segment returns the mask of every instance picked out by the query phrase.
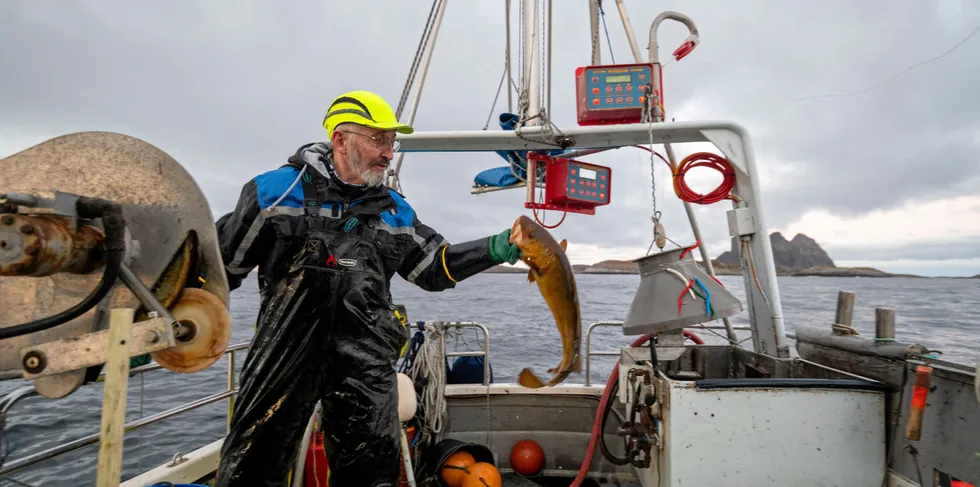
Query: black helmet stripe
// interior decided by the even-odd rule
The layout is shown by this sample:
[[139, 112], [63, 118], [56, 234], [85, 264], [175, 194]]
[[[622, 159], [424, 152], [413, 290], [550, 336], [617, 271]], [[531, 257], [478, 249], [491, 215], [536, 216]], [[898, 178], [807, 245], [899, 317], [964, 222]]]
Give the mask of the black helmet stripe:
[[[364, 117], [371, 121], [375, 121], [368, 108], [360, 101], [354, 98], [346, 96], [343, 96], [338, 98], [332, 103], [328, 109], [328, 114], [325, 116], [324, 121], [332, 115], [343, 113], [353, 113]], [[339, 103], [348, 103], [356, 105], [364, 111], [364, 112], [353, 109], [344, 109], [330, 112], [332, 111], [329, 110]]]

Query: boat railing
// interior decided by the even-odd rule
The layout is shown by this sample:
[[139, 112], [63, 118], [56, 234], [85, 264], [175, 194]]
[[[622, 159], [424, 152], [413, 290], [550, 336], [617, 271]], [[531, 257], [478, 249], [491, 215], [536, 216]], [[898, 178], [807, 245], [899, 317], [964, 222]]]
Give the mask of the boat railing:
[[[246, 342], [230, 346], [223, 353], [228, 356], [227, 386], [224, 391], [201, 398], [161, 412], [134, 420], [124, 425], [124, 434], [152, 424], [224, 399], [228, 399], [228, 411], [225, 427], [229, 428], [234, 404], [235, 395], [238, 391], [235, 382], [235, 352], [247, 349], [250, 344]], [[12, 461], [3, 465], [0, 469], [0, 475], [5, 475], [72, 452], [100, 442], [100, 433], [94, 433]], [[7, 412], [18, 401], [38, 394], [33, 386], [27, 386], [11, 392], [4, 398], [0, 400], [0, 429], [4, 424]], [[164, 368], [157, 363], [131, 368], [129, 376], [136, 376]], [[98, 382], [104, 380], [104, 374], [100, 374]]]
[[[482, 385], [489, 386], [490, 376], [489, 341], [489, 329], [484, 325], [476, 322], [460, 321], [447, 322], [443, 321], [424, 321], [421, 325], [431, 325], [442, 328], [443, 332], [440, 336], [442, 351], [445, 357], [451, 357], [472, 356], [483, 357], [483, 368], [484, 366]], [[460, 330], [464, 328], [477, 328], [483, 333], [483, 351], [459, 351], [447, 352], [445, 331], [452, 329]]]

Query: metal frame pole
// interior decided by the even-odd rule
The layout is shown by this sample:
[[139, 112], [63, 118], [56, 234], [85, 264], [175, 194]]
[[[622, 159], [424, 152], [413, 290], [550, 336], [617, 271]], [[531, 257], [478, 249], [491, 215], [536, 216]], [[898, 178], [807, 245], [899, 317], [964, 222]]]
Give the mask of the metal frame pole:
[[[650, 61], [653, 65], [652, 80], [654, 92], [659, 98], [659, 104], [663, 104], [663, 87], [661, 81], [662, 68], [659, 59], [657, 36], [657, 28], [662, 21], [668, 19], [676, 20], [686, 25], [693, 36], [697, 35], [696, 27], [691, 19], [681, 14], [673, 12], [664, 12], [655, 19], [651, 26], [650, 32], [649, 49]], [[711, 259], [702, 236], [692, 203], [683, 200], [683, 205], [696, 241], [700, 242], [698, 249], [707, 272], [712, 277], [716, 276]], [[622, 0], [617, 0], [621, 16], [637, 63], [641, 63], [642, 59], [636, 44]], [[671, 169], [677, 168], [677, 160], [671, 144], [664, 142], [664, 147]], [[737, 343], [738, 338], [728, 317], [724, 317], [723, 321], [728, 339]], [[663, 122], [663, 112], [654, 108], [655, 122]]]
[[[536, 45], [535, 40], [538, 34], [536, 27], [537, 19], [537, 0], [524, 0], [524, 26], [525, 60], [523, 86], [527, 99], [527, 116], [534, 116], [539, 110], [539, 89], [537, 85], [540, 69], [535, 59]], [[541, 122], [539, 118], [525, 122], [527, 126], [537, 125]]]
[[638, 45], [624, 4], [622, 0], [616, 0], [616, 2], [624, 28], [636, 63], [642, 63], [642, 56], [640, 53]]

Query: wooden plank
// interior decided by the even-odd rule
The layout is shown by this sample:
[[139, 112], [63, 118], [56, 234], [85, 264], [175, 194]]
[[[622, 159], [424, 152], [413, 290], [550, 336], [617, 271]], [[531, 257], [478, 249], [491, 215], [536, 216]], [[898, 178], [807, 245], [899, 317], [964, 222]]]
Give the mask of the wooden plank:
[[109, 348], [107, 357], [102, 416], [100, 449], [98, 458], [97, 487], [115, 487], [119, 485], [121, 478], [125, 413], [129, 370], [130, 348], [128, 343], [131, 339], [131, 329], [135, 310], [131, 308], [118, 308], [111, 310], [109, 326]]

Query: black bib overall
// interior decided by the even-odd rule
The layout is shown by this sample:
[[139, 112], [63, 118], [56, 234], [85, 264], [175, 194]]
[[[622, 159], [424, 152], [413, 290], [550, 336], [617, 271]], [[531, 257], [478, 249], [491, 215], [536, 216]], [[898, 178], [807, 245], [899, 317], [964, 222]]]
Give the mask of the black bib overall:
[[[407, 337], [404, 328], [395, 315], [389, 292], [389, 271], [372, 232], [379, 218], [377, 208], [352, 206], [341, 218], [340, 208], [323, 208], [319, 176], [303, 179], [307, 219], [296, 219], [309, 227], [302, 231], [280, 236], [294, 251], [283, 278], [270, 285], [268, 302], [260, 312], [257, 328], [242, 375], [243, 380], [233, 413], [233, 428], [224, 443], [216, 486], [284, 486], [299, 449], [299, 443], [317, 401], [322, 401], [324, 440], [331, 473], [330, 486], [393, 486], [399, 477], [399, 435], [395, 365]], [[292, 472], [294, 480], [304, 472]]]

